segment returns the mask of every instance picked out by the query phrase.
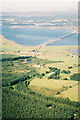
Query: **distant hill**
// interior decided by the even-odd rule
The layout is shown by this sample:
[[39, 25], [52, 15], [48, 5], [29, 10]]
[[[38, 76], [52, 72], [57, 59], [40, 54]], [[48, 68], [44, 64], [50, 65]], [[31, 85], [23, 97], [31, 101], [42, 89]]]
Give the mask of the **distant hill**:
[[65, 12], [61, 11], [63, 12], [57, 11], [46, 11], [42, 12], [40, 11], [34, 12], [36, 11], [29, 11], [31, 12], [27, 11], [29, 12], [3, 12], [1, 13], [3, 17], [4, 16], [27, 16], [25, 17], [29, 16], [27, 17], [40, 16], [46, 16], [44, 17], [49, 16], [53, 16], [54, 18], [58, 17], [56, 18], [63, 18], [61, 19], [66, 18], [68, 18], [75, 19], [73, 18], [77, 19], [77, 12], [72, 11], [74, 12]]

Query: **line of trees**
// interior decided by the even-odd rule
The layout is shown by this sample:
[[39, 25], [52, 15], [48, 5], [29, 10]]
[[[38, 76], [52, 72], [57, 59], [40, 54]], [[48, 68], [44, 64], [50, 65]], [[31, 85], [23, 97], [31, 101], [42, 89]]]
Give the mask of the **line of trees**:
[[29, 59], [33, 57], [31, 56], [21, 56], [17, 57], [9, 58], [4, 58], [0, 59], [0, 61], [14, 61], [20, 59]]

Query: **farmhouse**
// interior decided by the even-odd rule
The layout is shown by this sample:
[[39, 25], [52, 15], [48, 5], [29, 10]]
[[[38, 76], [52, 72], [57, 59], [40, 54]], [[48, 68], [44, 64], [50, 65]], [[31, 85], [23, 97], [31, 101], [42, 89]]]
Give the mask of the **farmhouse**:
[[44, 66], [42, 65], [36, 65], [38, 64], [34, 65], [34, 67], [41, 68]]

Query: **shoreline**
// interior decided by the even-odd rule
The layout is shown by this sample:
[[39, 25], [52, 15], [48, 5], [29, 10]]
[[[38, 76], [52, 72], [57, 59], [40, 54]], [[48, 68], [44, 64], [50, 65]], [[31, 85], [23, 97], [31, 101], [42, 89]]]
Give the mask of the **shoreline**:
[[[5, 39], [11, 42], [24, 47], [38, 47], [42, 45], [45, 46], [49, 43], [52, 43], [61, 39], [63, 36], [50, 41], [46, 41], [46, 42], [36, 46], [30, 45], [32, 46], [26, 46], [28, 45], [25, 46], [21, 44], [17, 43], [12, 40], [10, 40], [6, 38], [2, 35], [0, 35], [0, 38]], [[60, 46], [78, 46], [76, 45], [55, 45], [55, 47]], [[46, 47], [50, 46], [48, 47], [53, 47], [49, 45]], [[0, 41], [1, 43], [2, 41], [3, 40]], [[75, 33], [76, 35], [76, 32]], [[72, 33], [71, 32], [71, 34], [72, 34]]]
[[[37, 27], [35, 28], [39, 28], [52, 29], [58, 29], [63, 28], [64, 29], [73, 30], [73, 33], [70, 33], [73, 34], [74, 32], [74, 34], [78, 34], [77, 28], [75, 29], [76, 28], [71, 28], [70, 26], [70, 29], [67, 25], [66, 27], [62, 26], [64, 27], [46, 27], [48, 28], [42, 27]], [[63, 36], [50, 41], [46, 41], [43, 43], [42, 43], [39, 45], [33, 46], [38, 48], [41, 46], [44, 46], [48, 44], [53, 43], [53, 42], [61, 40], [64, 36], [68, 36], [66, 35]], [[13, 40], [9, 40], [11, 41], [17, 44], [21, 45], [25, 47], [31, 47], [29, 46], [25, 45], [27, 46], [14, 42]], [[26, 26], [24, 26], [15, 26], [12, 28], [22, 28]], [[6, 39], [5, 37], [1, 35], [0, 36]], [[34, 28], [34, 26], [31, 26], [33, 28]], [[30, 27], [30, 26], [28, 26], [29, 29]], [[30, 45], [32, 46], [34, 45]], [[57, 46], [59, 46], [58, 44]], [[66, 46], [65, 44], [64, 46]], [[7, 39], [8, 40], [10, 39]], [[61, 46], [61, 45], [60, 44], [60, 46]]]
[[[63, 29], [73, 30], [73, 32], [71, 34], [78, 34], [78, 31], [76, 27], [74, 28], [75, 27], [63, 26], [63, 27], [40, 27], [40, 26], [13, 26], [9, 28], [15, 29], [14, 28], [26, 28], [27, 27], [27, 28], [42, 28], [42, 29], [52, 29], [53, 31], [54, 29], [59, 29], [62, 28]], [[42, 46], [45, 46], [48, 44], [61, 40], [62, 38], [64, 38], [64, 36], [66, 36], [66, 37], [70, 35], [64, 35], [64, 36], [55, 39], [50, 41], [45, 41], [44, 43], [41, 43], [40, 45], [33, 46], [32, 44], [31, 46], [35, 47], [38, 51]], [[15, 42], [17, 44], [24, 46], [24, 47], [30, 47], [30, 46], [26, 46]], [[71, 45], [68, 45], [68, 46], [71, 46]], [[64, 46], [66, 46], [65, 44]], [[59, 46], [59, 45], [56, 45]], [[6, 38], [5, 39], [6, 39]], [[12, 40], [11, 40], [12, 41]], [[14, 42], [14, 41], [13, 42]], [[61, 46], [61, 45], [60, 45]]]
[[[41, 51], [39, 51], [39, 54], [37, 49], [39, 48], [36, 46], [26, 46], [15, 43], [15, 42], [4, 38], [4, 36], [0, 35], [0, 38], [4, 39], [2, 40], [5, 41], [5, 46], [3, 41], [3, 48], [1, 50], [0, 54], [10, 54], [23, 55], [32, 55], [33, 56], [42, 54], [41, 53]], [[42, 49], [45, 48], [43, 49], [48, 48], [53, 49], [54, 48], [55, 50], [56, 47], [59, 48], [67, 48], [69, 51], [74, 48], [79, 49], [79, 46], [75, 45], [69, 45], [63, 46], [59, 45], [61, 46], [46, 46], [41, 47]], [[36, 50], [36, 52], [33, 52], [33, 50]], [[72, 52], [70, 52], [74, 54], [76, 53]], [[20, 51], [18, 54], [19, 49]]]
[[64, 29], [75, 30], [76, 32], [77, 34], [78, 32], [78, 28], [76, 26], [74, 29], [74, 25], [72, 28], [72, 26], [68, 26], [56, 27], [57, 26], [51, 27], [44, 27], [38, 26], [34, 25], [36, 26], [12, 26], [8, 28], [38, 28], [51, 29], [62, 29], [60, 28]]

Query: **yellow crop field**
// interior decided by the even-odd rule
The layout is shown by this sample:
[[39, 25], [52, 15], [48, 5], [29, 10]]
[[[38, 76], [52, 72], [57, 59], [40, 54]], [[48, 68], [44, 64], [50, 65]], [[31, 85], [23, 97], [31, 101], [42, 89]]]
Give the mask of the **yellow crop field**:
[[69, 81], [67, 80], [49, 80], [45, 77], [41, 79], [37, 78], [33, 79], [30, 84], [29, 86], [35, 86], [36, 87], [37, 86], [42, 87], [46, 87], [52, 89], [62, 88], [64, 86], [68, 86], [77, 84], [79, 82], [70, 80]]
[[51, 96], [53, 96], [56, 92], [60, 91], [65, 87], [69, 87], [72, 86], [72, 88], [67, 88], [69, 89], [65, 90], [62, 92], [60, 93], [62, 94], [56, 96], [67, 98], [65, 97], [67, 97], [71, 99], [71, 100], [75, 100], [78, 101], [78, 84], [77, 86], [78, 82], [76, 81], [68, 80], [70, 81], [64, 80], [48, 80], [47, 77], [45, 77], [42, 79], [36, 78], [32, 80], [29, 86], [30, 89], [37, 92]]
[[71, 88], [65, 91], [61, 92], [61, 94], [56, 96], [61, 97], [65, 98], [68, 97], [69, 99], [73, 101], [74, 100], [75, 101], [79, 101], [79, 90], [78, 92], [79, 85], [76, 85]]

